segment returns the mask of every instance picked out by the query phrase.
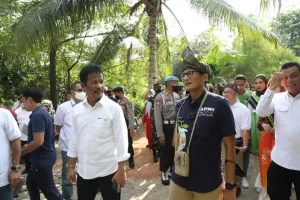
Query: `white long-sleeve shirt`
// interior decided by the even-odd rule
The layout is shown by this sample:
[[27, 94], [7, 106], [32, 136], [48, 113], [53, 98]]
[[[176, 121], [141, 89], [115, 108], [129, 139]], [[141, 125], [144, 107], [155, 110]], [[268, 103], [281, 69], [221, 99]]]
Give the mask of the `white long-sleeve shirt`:
[[10, 142], [18, 138], [20, 138], [21, 134], [16, 121], [13, 116], [8, 110], [1, 108], [0, 109], [0, 154], [1, 152], [0, 161], [0, 187], [2, 187], [9, 184], [8, 176], [11, 169], [11, 162], [12, 156]]
[[67, 155], [72, 158], [78, 158], [78, 167], [77, 171], [80, 176], [85, 179], [92, 179], [109, 175], [117, 171], [118, 167], [118, 162], [126, 161], [129, 157], [128, 150], [128, 133], [123, 112], [120, 106], [105, 96], [103, 95], [99, 102], [93, 107], [87, 102], [87, 98], [82, 102], [76, 105], [73, 111], [72, 128], [72, 132], [69, 144], [69, 147]]
[[59, 135], [59, 147], [60, 147], [62, 151], [68, 151], [69, 142], [72, 130], [72, 118], [73, 110], [76, 105], [76, 102], [72, 99], [69, 101], [65, 102], [62, 104], [58, 106], [54, 120], [54, 124], [61, 127]]
[[277, 164], [283, 167], [288, 169], [300, 171], [300, 125], [299, 121], [300, 117], [300, 93], [295, 97], [293, 97], [287, 92], [276, 94], [273, 90], [267, 89], [265, 93], [261, 98], [256, 109], [257, 115], [264, 117], [274, 113], [275, 142], [275, 145], [272, 151], [271, 156], [272, 160]]

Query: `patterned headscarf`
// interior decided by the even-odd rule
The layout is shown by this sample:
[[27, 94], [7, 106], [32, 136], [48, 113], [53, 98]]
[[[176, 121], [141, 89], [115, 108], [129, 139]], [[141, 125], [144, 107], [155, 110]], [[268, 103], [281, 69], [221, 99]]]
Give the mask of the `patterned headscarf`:
[[48, 107], [48, 111], [50, 115], [54, 117], [55, 115], [55, 111], [53, 107], [52, 101], [50, 100], [44, 99], [46, 100], [44, 100], [40, 103], [44, 106]]

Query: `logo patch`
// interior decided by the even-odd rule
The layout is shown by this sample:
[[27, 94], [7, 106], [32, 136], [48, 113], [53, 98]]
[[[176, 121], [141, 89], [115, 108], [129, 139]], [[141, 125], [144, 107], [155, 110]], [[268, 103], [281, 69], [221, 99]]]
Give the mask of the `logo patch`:
[[199, 115], [200, 116], [202, 116], [213, 117], [214, 115], [215, 108], [207, 107], [203, 107], [200, 112]]
[[155, 100], [157, 107], [160, 103], [160, 98], [158, 98]]

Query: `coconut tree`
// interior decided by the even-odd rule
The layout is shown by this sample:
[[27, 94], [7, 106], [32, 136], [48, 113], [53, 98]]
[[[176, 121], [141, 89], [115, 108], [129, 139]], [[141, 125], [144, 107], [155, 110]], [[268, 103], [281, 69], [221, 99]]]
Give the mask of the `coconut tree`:
[[[35, 8], [30, 10], [21, 18], [16, 30], [17, 37], [19, 42], [28, 46], [34, 47], [34, 45], [44, 43], [44, 41], [50, 42], [50, 55], [55, 53], [51, 51], [51, 47], [57, 44], [57, 37], [67, 33], [72, 35], [74, 26], [77, 33], [88, 29], [94, 20], [101, 20], [105, 23], [111, 23], [113, 28], [107, 36], [103, 39], [91, 61], [103, 63], [115, 57], [124, 38], [134, 35], [134, 31], [136, 31], [141, 18], [145, 15], [149, 18], [148, 34], [149, 56], [149, 73], [148, 86], [150, 87], [155, 82], [157, 65], [157, 30], [159, 19], [162, 19], [165, 32], [164, 37], [167, 38], [167, 27], [163, 17], [162, 7], [165, 7], [176, 19], [175, 14], [167, 5], [166, 0], [138, 0], [131, 6], [130, 11], [124, 14], [124, 10], [128, 7], [129, 2], [125, 2], [125, 0], [42, 0]], [[191, 0], [188, 2], [179, 2], [182, 3], [189, 3], [193, 8], [198, 10], [203, 14], [207, 16], [211, 23], [216, 24], [222, 23], [229, 27], [232, 31], [236, 31], [240, 34], [244, 34], [250, 31], [251, 35], [263, 37], [276, 45], [278, 40], [276, 35], [266, 29], [255, 21], [235, 9], [224, 0]], [[131, 15], [140, 10], [144, 11], [140, 15], [135, 27], [132, 29], [126, 25], [128, 20], [124, 22], [125, 14]], [[261, 7], [264, 9], [272, 4], [273, 0], [261, 0]], [[170, 52], [167, 47], [166, 52]], [[50, 74], [55, 72], [53, 69]], [[55, 89], [53, 82], [52, 88]], [[53, 93], [52, 100], [55, 96]]]

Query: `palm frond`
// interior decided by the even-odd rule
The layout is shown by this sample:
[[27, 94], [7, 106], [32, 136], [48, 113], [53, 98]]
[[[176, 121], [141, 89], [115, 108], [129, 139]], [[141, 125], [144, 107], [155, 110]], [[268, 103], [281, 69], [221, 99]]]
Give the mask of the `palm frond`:
[[120, 49], [125, 46], [123, 42], [124, 39], [129, 37], [133, 35], [133, 31], [132, 28], [121, 25], [117, 24], [119, 25], [115, 25], [114, 29], [104, 38], [97, 48], [97, 49], [91, 60], [92, 63], [101, 64], [101, 65], [105, 65], [109, 64], [109, 61], [113, 60], [117, 55]]
[[265, 11], [271, 7], [273, 5], [274, 8], [276, 8], [276, 6], [280, 6], [281, 8], [282, 0], [260, 0], [260, 9], [261, 11]]
[[277, 46], [278, 42], [278, 38], [275, 34], [268, 30], [258, 23], [252, 19], [246, 16], [234, 8], [229, 4], [223, 0], [190, 0], [193, 7], [200, 11], [208, 17], [211, 23], [218, 24], [224, 24], [229, 27], [231, 31], [236, 30], [241, 34], [247, 36], [246, 31], [250, 31], [252, 35], [260, 37], [261, 36]]
[[180, 22], [173, 11], [171, 9], [168, 5], [163, 2], [162, 1], [162, 6], [163, 4], [165, 8], [170, 12], [177, 22], [180, 27], [182, 34], [183, 37], [186, 41], [188, 44], [188, 40], [185, 33], [183, 28]]
[[139, 1], [133, 5], [130, 9], [130, 16], [132, 16], [134, 12], [136, 12], [141, 5], [143, 5], [143, 1], [141, 0]]
[[[17, 37], [17, 41], [21, 44], [31, 46], [35, 45], [38, 43], [43, 43], [52, 36], [55, 37], [62, 35], [67, 28], [71, 29], [75, 29], [79, 32], [88, 27], [98, 14], [103, 17], [115, 16], [115, 9], [123, 5], [123, 0], [43, 0], [37, 4], [30, 9], [20, 18], [19, 22], [15, 26], [15, 32]], [[68, 33], [70, 34], [70, 30]]]

